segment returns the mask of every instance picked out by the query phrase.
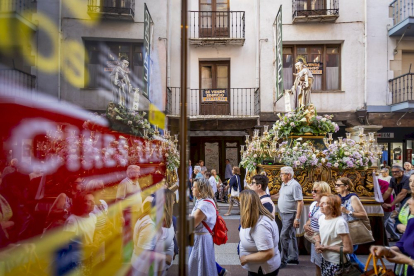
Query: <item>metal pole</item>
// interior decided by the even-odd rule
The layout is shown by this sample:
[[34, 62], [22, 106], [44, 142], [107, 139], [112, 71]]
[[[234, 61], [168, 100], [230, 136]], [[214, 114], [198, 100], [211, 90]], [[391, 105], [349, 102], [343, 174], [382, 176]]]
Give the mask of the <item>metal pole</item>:
[[180, 107], [179, 133], [180, 135], [180, 158], [179, 177], [180, 181], [179, 190], [179, 196], [180, 200], [179, 207], [179, 263], [179, 275], [187, 275], [186, 254], [186, 250], [188, 242], [187, 215], [187, 203], [186, 192], [187, 184], [186, 186], [187, 179], [186, 170], [187, 136], [187, 50], [188, 23], [187, 20], [187, 0], [181, 0], [181, 68], [180, 66], [181, 74], [181, 84]]

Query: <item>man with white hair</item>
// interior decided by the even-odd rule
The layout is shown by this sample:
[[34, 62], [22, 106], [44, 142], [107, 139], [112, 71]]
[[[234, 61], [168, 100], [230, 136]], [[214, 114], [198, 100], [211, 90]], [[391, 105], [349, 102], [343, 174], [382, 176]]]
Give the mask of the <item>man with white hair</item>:
[[303, 194], [301, 185], [294, 179], [294, 172], [292, 167], [287, 166], [282, 168], [280, 173], [282, 182], [280, 190], [273, 198], [278, 200], [278, 207], [280, 216], [282, 223], [282, 227], [280, 235], [281, 248], [282, 248], [281, 268], [285, 268], [287, 264], [299, 264], [298, 257], [299, 257], [298, 248], [296, 237], [296, 227], [298, 229], [304, 203], [303, 200]]
[[[142, 210], [142, 205], [141, 188], [138, 181], [140, 174], [140, 167], [136, 165], [130, 165], [127, 169], [127, 177], [121, 181], [118, 186], [116, 198], [118, 202], [122, 200], [123, 204], [123, 208], [130, 207], [131, 212], [133, 215], [133, 217], [138, 217]], [[133, 226], [135, 224], [135, 220], [134, 222]]]
[[404, 175], [408, 176], [409, 177], [414, 173], [414, 169], [413, 171], [412, 166], [410, 162], [405, 162], [404, 165]]

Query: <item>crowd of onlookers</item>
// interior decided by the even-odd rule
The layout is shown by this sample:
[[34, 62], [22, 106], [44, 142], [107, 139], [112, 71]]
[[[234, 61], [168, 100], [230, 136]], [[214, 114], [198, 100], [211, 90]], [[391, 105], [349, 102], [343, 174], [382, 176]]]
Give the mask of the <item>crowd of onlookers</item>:
[[[299, 253], [295, 230], [300, 227], [301, 217], [306, 216], [307, 220], [304, 226], [306, 240], [311, 241], [311, 262], [315, 264], [315, 274], [327, 276], [348, 274], [335, 274], [345, 267], [353, 269], [362, 273], [366, 267], [358, 259], [355, 253], [359, 244], [366, 244], [374, 241], [367, 212], [355, 190], [352, 180], [345, 177], [337, 178], [334, 192], [328, 183], [322, 181], [313, 183], [312, 194], [314, 201], [310, 206], [308, 214], [301, 214], [304, 209], [302, 186], [294, 179], [294, 170], [290, 167], [284, 167], [279, 171], [282, 183], [278, 194], [270, 196], [267, 192], [268, 178], [264, 175], [253, 176], [251, 183], [243, 188], [237, 184], [240, 180], [235, 179], [236, 185], [223, 186], [231, 194], [234, 188], [238, 187], [238, 196], [233, 199], [240, 204], [240, 239], [238, 251], [241, 265], [248, 271], [248, 275], [276, 275], [289, 264], [299, 265]], [[403, 167], [393, 165], [390, 177], [386, 168], [382, 169], [378, 178], [379, 185], [383, 195], [384, 229], [389, 233], [389, 242], [397, 242], [394, 247], [371, 246], [370, 250], [374, 254], [396, 264], [394, 270], [396, 275], [413, 275], [414, 259], [414, 220], [410, 220], [414, 215], [414, 172], [409, 163]], [[207, 219], [214, 227], [215, 208], [205, 201], [216, 200], [213, 186], [209, 180], [209, 174], [202, 174], [194, 181], [193, 194], [197, 198], [192, 214], [196, 219], [196, 243], [190, 256], [191, 275], [217, 275], [210, 271], [218, 265], [215, 261], [213, 242], [201, 222]], [[279, 231], [276, 221], [277, 217], [280, 219], [282, 227]], [[234, 167], [232, 171], [235, 176], [239, 171]], [[395, 206], [399, 206], [399, 213], [395, 213]], [[217, 273], [225, 271], [217, 269]], [[276, 200], [277, 206], [273, 205]]]
[[[70, 241], [66, 249], [60, 251], [55, 261], [64, 260], [65, 265], [60, 271], [79, 269], [86, 275], [94, 275], [109, 256], [118, 259], [120, 263], [130, 262], [131, 275], [166, 274], [178, 251], [176, 237], [176, 219], [173, 214], [173, 207], [177, 197], [166, 185], [151, 194], [143, 193], [140, 184], [140, 166], [130, 165], [116, 184], [110, 187], [102, 179], [72, 175], [59, 182], [56, 176], [46, 177], [38, 169], [30, 173], [20, 171], [18, 161], [14, 158], [1, 174], [0, 199], [0, 247], [6, 252], [21, 242], [36, 236], [42, 239], [50, 234], [58, 234], [60, 239]], [[303, 227], [306, 239], [311, 243], [311, 262], [315, 264], [315, 275], [332, 275], [341, 269], [341, 261], [363, 272], [364, 266], [355, 254], [359, 244], [371, 243], [373, 239], [367, 212], [358, 195], [351, 179], [344, 177], [336, 179], [334, 192], [328, 183], [322, 181], [313, 183], [312, 196], [314, 201], [305, 214], [302, 187], [295, 179], [294, 170], [290, 167], [282, 167], [280, 171], [281, 185], [279, 192], [271, 197], [268, 191], [268, 177], [263, 174], [253, 176], [249, 185], [240, 178], [240, 169], [226, 161], [225, 178], [222, 182], [215, 169], [208, 171], [201, 159], [194, 167], [188, 165], [189, 196], [195, 203], [190, 215], [194, 218], [194, 246], [190, 249], [188, 263], [189, 275], [225, 275], [229, 272], [215, 261], [213, 238], [209, 230], [214, 229], [217, 219], [218, 201], [229, 202], [229, 210], [223, 215], [230, 215], [235, 203], [240, 207], [239, 245], [237, 249], [242, 267], [248, 271], [248, 275], [276, 275], [289, 264], [299, 265], [299, 253], [296, 229]], [[410, 163], [405, 163], [404, 168], [392, 165], [390, 177], [388, 168], [382, 168], [378, 180], [383, 197], [384, 228], [388, 233], [390, 242], [396, 242], [393, 247], [371, 246], [371, 252], [396, 264], [395, 275], [414, 275], [414, 219], [414, 172]], [[132, 242], [130, 255], [125, 258], [125, 249], [128, 241]], [[113, 248], [114, 237], [121, 237], [122, 242]], [[355, 224], [360, 227], [359, 237], [355, 236]], [[154, 211], [154, 206], [162, 206], [161, 211]]]

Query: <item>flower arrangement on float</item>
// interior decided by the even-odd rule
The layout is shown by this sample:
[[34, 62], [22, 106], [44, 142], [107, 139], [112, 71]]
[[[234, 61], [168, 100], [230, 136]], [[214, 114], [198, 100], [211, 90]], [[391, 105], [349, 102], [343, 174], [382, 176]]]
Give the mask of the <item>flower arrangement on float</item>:
[[[254, 130], [254, 135], [250, 141], [249, 135], [246, 135], [246, 151], [244, 146], [241, 147], [242, 160], [239, 165], [251, 172], [256, 170], [257, 165], [262, 164], [263, 160], [272, 159], [277, 163], [290, 166], [296, 169], [305, 169], [323, 166], [335, 168], [340, 170], [351, 169], [365, 169], [375, 164], [375, 159], [379, 160], [382, 154], [382, 147], [375, 142], [374, 133], [370, 133], [368, 138], [361, 127], [359, 134], [359, 143], [352, 139], [349, 132], [345, 140], [340, 136], [336, 142], [332, 137], [333, 133], [339, 131], [339, 126], [330, 120], [334, 117], [331, 115], [320, 116], [314, 115], [312, 111], [299, 109], [295, 112], [289, 112], [284, 115], [278, 114], [279, 119], [274, 125], [271, 131], [268, 133], [268, 126], [264, 126], [264, 131], [262, 136], [259, 135], [259, 130]], [[323, 145], [327, 148], [323, 150], [316, 149], [314, 144], [310, 141], [304, 141], [302, 137], [280, 142], [280, 139], [287, 138], [291, 138], [291, 136], [300, 136], [307, 137], [309, 132], [314, 135], [326, 135], [327, 131], [328, 137], [323, 138]]]
[[317, 167], [322, 165], [324, 161], [323, 155], [320, 151], [315, 149], [313, 145], [310, 141], [302, 142], [302, 138], [298, 138], [291, 143], [293, 144], [289, 147], [287, 142], [281, 143], [278, 152], [277, 156], [281, 162], [285, 165], [290, 166], [297, 169], [303, 169], [311, 167]]
[[375, 162], [376, 155], [382, 154], [382, 149], [377, 145], [373, 145], [371, 146], [369, 142], [367, 143], [360, 142], [358, 143], [354, 140], [349, 138], [345, 139], [339, 136], [338, 140], [333, 143], [327, 145], [327, 149], [322, 152], [326, 157], [326, 166], [328, 167], [337, 168], [341, 170], [348, 169], [366, 169], [376, 163]]
[[299, 136], [307, 134], [316, 135], [321, 135], [325, 136], [327, 133], [332, 132], [331, 133], [339, 131], [339, 127], [336, 123], [332, 122], [333, 115], [318, 116], [314, 110], [315, 109], [305, 109], [301, 108], [294, 112], [287, 112], [286, 114], [282, 114], [278, 113], [279, 120], [277, 120], [273, 126], [273, 131], [279, 133], [279, 138], [287, 138], [290, 136]]
[[107, 119], [111, 122], [111, 128], [116, 131], [123, 132], [127, 132], [133, 135], [144, 137], [144, 131], [147, 131], [146, 134], [148, 137], [152, 137], [155, 133], [147, 119], [145, 118], [146, 112], [140, 112], [128, 109], [121, 105], [113, 103], [109, 103], [106, 114]]

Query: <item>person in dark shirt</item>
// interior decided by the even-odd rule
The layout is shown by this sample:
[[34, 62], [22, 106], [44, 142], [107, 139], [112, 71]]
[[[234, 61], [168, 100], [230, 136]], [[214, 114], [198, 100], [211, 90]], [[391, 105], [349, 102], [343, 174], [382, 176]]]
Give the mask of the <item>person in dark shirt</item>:
[[258, 194], [263, 205], [275, 218], [275, 207], [273, 202], [270, 197], [270, 195], [266, 194], [266, 189], [268, 185], [269, 180], [267, 176], [263, 175], [256, 175], [252, 177], [252, 182], [249, 188], [254, 191]]
[[392, 176], [389, 187], [385, 193], [384, 192], [383, 197], [384, 203], [389, 197], [394, 189], [396, 196], [392, 203], [385, 203], [381, 206], [384, 208], [391, 208], [397, 204], [401, 202], [402, 206], [411, 196], [411, 193], [409, 185], [409, 177], [404, 174], [404, 169], [400, 166], [396, 165], [392, 167]]

